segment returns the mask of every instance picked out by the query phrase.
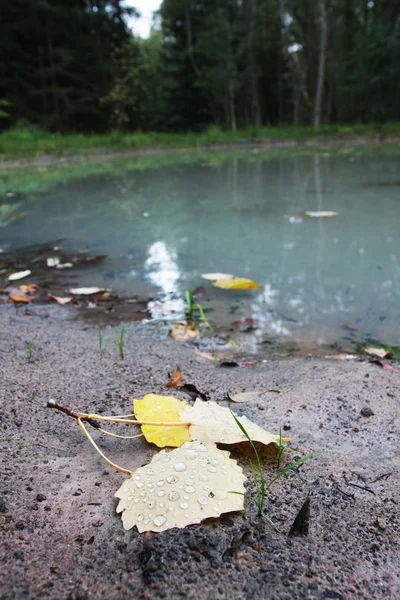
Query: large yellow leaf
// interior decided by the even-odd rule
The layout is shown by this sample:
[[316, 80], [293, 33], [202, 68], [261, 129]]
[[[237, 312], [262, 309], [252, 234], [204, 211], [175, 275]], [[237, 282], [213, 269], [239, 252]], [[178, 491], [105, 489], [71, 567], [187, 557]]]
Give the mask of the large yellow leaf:
[[244, 278], [238, 277], [231, 277], [233, 278], [222, 279], [218, 279], [213, 282], [215, 286], [225, 289], [238, 290], [244, 290], [257, 289], [261, 287], [258, 283], [252, 280]]
[[[180, 414], [180, 420], [191, 424], [189, 430], [191, 439], [199, 440], [206, 444], [210, 443], [233, 444], [248, 441], [246, 437], [236, 423], [229, 408], [223, 407], [212, 401], [207, 402], [197, 399], [193, 407], [189, 405], [185, 407]], [[238, 419], [252, 440], [268, 445], [279, 441], [279, 436], [268, 432], [257, 425], [244, 416], [239, 417], [235, 414]]]
[[141, 421], [150, 421], [163, 423], [163, 425], [142, 425], [142, 431], [147, 441], [155, 444], [159, 447], [163, 447], [167, 446], [178, 447], [191, 439], [187, 425], [167, 427], [169, 422], [174, 423], [181, 421], [180, 415], [185, 407], [190, 405], [186, 402], [170, 396], [161, 396], [154, 394], [148, 394], [142, 399], [134, 399], [134, 412], [137, 419]]
[[190, 524], [199, 523], [206, 518], [217, 517], [222, 513], [243, 510], [245, 476], [235, 460], [231, 459], [228, 451], [219, 450], [214, 444], [205, 444], [195, 441], [185, 443], [180, 447], [168, 453], [164, 450], [155, 455], [149, 464], [136, 470], [122, 485], [115, 495], [120, 501], [117, 507], [117, 513], [122, 512], [123, 527], [127, 530], [136, 525], [139, 532], [148, 531], [160, 532], [175, 527], [182, 528]]
[[[235, 421], [229, 408], [223, 407], [212, 401], [203, 401], [198, 398], [193, 406], [176, 398], [168, 396], [158, 396], [154, 394], [148, 394], [141, 400], [134, 400], [134, 413], [139, 421], [157, 421], [161, 425], [142, 425], [142, 430], [147, 441], [151, 442], [160, 447], [171, 446], [179, 447], [184, 441], [197, 440], [205, 444], [212, 443], [233, 444], [248, 440]], [[269, 433], [245, 417], [238, 417], [251, 439], [267, 445], [278, 442], [280, 436]], [[168, 427], [168, 423], [175, 423], [182, 422], [182, 427], [172, 426]]]

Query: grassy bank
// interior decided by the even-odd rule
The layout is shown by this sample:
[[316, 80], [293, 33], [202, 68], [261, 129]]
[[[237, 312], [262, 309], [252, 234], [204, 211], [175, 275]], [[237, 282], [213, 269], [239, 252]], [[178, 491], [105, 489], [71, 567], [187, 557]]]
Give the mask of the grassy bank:
[[202, 133], [186, 133], [182, 134], [162, 133], [123, 133], [115, 131], [105, 134], [91, 135], [50, 133], [35, 127], [16, 127], [0, 134], [0, 160], [24, 158], [50, 154], [59, 155], [82, 154], [94, 152], [117, 152], [141, 150], [156, 148], [188, 148], [205, 147], [211, 145], [224, 145], [243, 142], [256, 142], [268, 144], [288, 142], [326, 141], [328, 139], [349, 139], [361, 136], [368, 138], [387, 138], [400, 136], [400, 123], [385, 123], [381, 124], [331, 125], [324, 125], [317, 129], [308, 126], [296, 127], [292, 126], [280, 127], [248, 128], [236, 132], [224, 131], [214, 126]]

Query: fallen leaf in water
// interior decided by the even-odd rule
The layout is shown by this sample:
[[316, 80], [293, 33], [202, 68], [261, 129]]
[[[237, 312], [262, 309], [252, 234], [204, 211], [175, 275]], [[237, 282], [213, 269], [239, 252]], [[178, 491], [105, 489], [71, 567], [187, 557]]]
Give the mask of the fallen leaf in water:
[[[181, 447], [168, 452], [164, 450], [155, 455], [150, 463], [136, 470], [122, 485], [115, 495], [120, 501], [117, 507], [117, 513], [122, 513], [123, 527], [127, 530], [136, 525], [139, 532], [150, 531], [160, 532], [175, 527], [182, 528], [194, 523], [199, 523], [207, 518], [217, 517], [226, 512], [242, 510], [244, 503], [244, 483], [246, 479], [241, 468], [227, 451], [218, 449], [216, 445], [195, 441], [184, 443]], [[146, 483], [146, 494], [144, 499], [141, 491]]]
[[228, 279], [233, 278], [234, 276], [230, 274], [218, 273], [206, 273], [201, 275], [202, 278], [208, 280], [212, 281]]
[[315, 218], [329, 218], [334, 217], [338, 215], [338, 213], [334, 211], [305, 211], [303, 214], [308, 217]]
[[266, 390], [258, 391], [253, 391], [227, 395], [228, 399], [234, 402], [239, 403], [246, 403], [258, 399], [262, 396], [267, 393], [280, 393], [280, 391], [275, 389], [270, 389]]
[[9, 281], [13, 281], [21, 279], [26, 277], [30, 275], [31, 273], [31, 271], [30, 270], [26, 270], [24, 271], [18, 272], [11, 274], [8, 278]]
[[66, 263], [60, 263], [55, 267], [58, 269], [72, 268], [74, 265], [72, 263], [68, 262]]
[[73, 288], [69, 290], [70, 293], [74, 295], [89, 295], [96, 294], [101, 292], [105, 292], [105, 288], [91, 287], [83, 287], [81, 288]]
[[195, 327], [193, 323], [189, 323], [183, 322], [185, 323], [178, 323], [171, 326], [170, 336], [175, 340], [181, 342], [190, 341], [195, 339], [199, 335], [199, 330]]
[[[171, 396], [161, 396], [154, 394], [148, 394], [141, 399], [134, 399], [134, 413], [137, 419], [141, 421], [161, 422], [163, 424], [181, 422], [180, 415], [185, 407], [187, 406], [187, 402], [178, 399]], [[142, 431], [147, 441], [155, 444], [160, 447], [171, 446], [181, 446], [185, 441], [189, 441], [191, 438], [189, 434], [188, 425], [177, 426], [142, 425]]]
[[173, 372], [172, 378], [170, 378], [170, 379], [166, 385], [167, 388], [177, 388], [181, 385], [182, 377], [182, 373], [179, 367]]
[[72, 262], [76, 264], [96, 263], [104, 261], [107, 257], [107, 255], [97, 255], [95, 256], [81, 256], [72, 258]]
[[34, 295], [37, 293], [38, 289], [36, 284], [32, 283], [30, 284], [23, 284], [19, 286], [19, 290], [24, 294], [29, 295]]
[[364, 346], [363, 348], [364, 352], [371, 355], [378, 356], [379, 358], [383, 358], [387, 357], [389, 353], [386, 349], [377, 347], [370, 347]]
[[46, 263], [48, 267], [56, 267], [60, 264], [61, 260], [59, 257], [50, 257], [46, 259]]
[[60, 297], [50, 294], [48, 294], [49, 299], [50, 299], [56, 302], [61, 305], [64, 305], [70, 303], [73, 299], [70, 297]]
[[10, 294], [9, 297], [9, 299], [13, 301], [15, 303], [24, 303], [29, 304], [27, 303], [32, 303], [32, 299], [25, 296], [22, 296], [14, 294]]
[[223, 289], [238, 290], [246, 290], [257, 289], [261, 287], [258, 283], [252, 280], [244, 278], [238, 277], [233, 277], [229, 278], [224, 278], [213, 281], [214, 285], [218, 287]]

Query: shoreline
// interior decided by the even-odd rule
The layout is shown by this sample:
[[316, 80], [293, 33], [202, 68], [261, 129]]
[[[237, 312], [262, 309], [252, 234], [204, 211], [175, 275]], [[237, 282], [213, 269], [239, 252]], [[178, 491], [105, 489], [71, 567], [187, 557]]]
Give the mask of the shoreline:
[[375, 134], [369, 135], [348, 136], [344, 135], [330, 136], [320, 135], [303, 139], [244, 138], [239, 140], [226, 143], [212, 142], [185, 146], [171, 147], [156, 146], [147, 148], [127, 150], [100, 149], [90, 150], [63, 151], [51, 153], [40, 153], [13, 158], [0, 158], [0, 170], [11, 170], [28, 167], [41, 168], [74, 164], [80, 161], [97, 162], [121, 158], [135, 158], [157, 156], [168, 154], [177, 154], [185, 152], [201, 152], [218, 153], [218, 152], [247, 150], [255, 152], [284, 149], [300, 149], [315, 150], [334, 149], [346, 145], [358, 148], [366, 144], [378, 147], [386, 145], [400, 145], [400, 135], [391, 135]]

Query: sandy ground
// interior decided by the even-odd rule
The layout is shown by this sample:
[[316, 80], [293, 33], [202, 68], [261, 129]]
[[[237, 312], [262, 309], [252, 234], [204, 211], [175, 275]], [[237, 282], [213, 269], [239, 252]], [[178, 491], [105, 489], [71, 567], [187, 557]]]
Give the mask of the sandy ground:
[[[2, 451], [0, 579], [3, 600], [36, 598], [63, 599], [194, 598], [202, 600], [269, 598], [274, 599], [383, 599], [400, 597], [399, 503], [399, 431], [400, 373], [367, 362], [303, 359], [264, 362], [253, 368], [222, 368], [194, 354], [193, 347], [167, 339], [152, 327], [134, 323], [126, 328], [125, 360], [120, 359], [114, 342], [120, 330], [107, 328], [106, 353], [100, 361], [97, 329], [71, 316], [67, 307], [47, 307], [29, 316], [11, 306], [0, 306], [1, 423], [1, 447]], [[234, 408], [271, 432], [282, 426], [303, 455], [314, 449], [315, 457], [277, 483], [266, 502], [266, 513], [276, 522], [278, 532], [257, 515], [247, 455], [236, 451], [235, 456], [250, 477], [245, 512], [226, 515], [206, 523], [147, 536], [134, 530], [124, 531], [113, 497], [124, 476], [110, 469], [95, 452], [72, 419], [45, 407], [49, 397], [81, 410], [120, 414], [130, 412], [132, 399], [150, 392], [165, 394], [168, 374], [179, 364], [186, 381], [226, 405], [225, 393], [276, 388], [282, 392]], [[133, 469], [147, 462], [157, 450], [142, 440], [100, 439], [101, 447], [114, 461]], [[309, 534], [289, 538], [288, 533], [308, 494], [310, 501]], [[277, 472], [276, 464], [264, 460], [266, 479], [271, 479]], [[34, 338], [32, 360], [26, 358], [26, 342]], [[188, 399], [181, 391], [173, 395]]]

